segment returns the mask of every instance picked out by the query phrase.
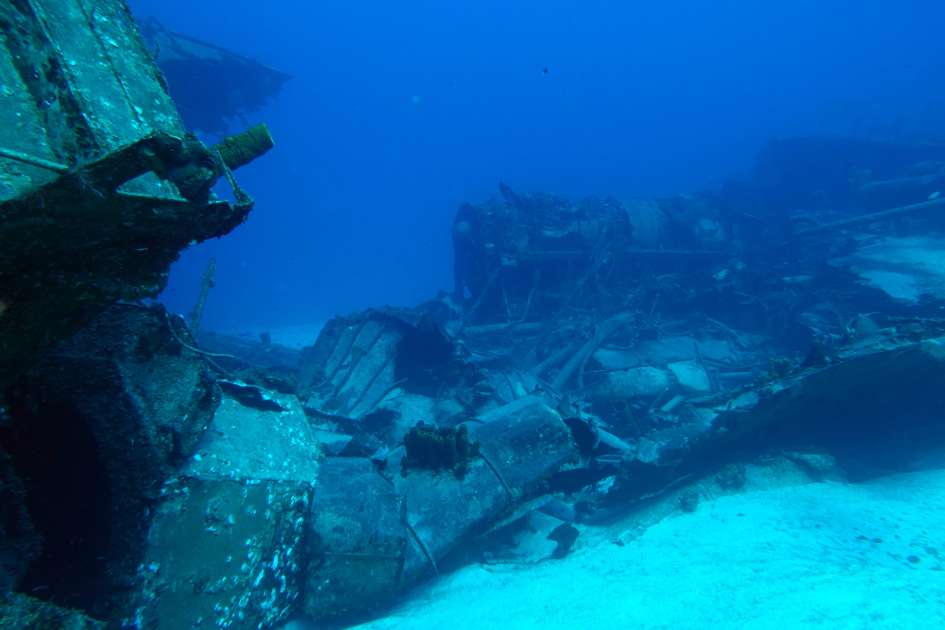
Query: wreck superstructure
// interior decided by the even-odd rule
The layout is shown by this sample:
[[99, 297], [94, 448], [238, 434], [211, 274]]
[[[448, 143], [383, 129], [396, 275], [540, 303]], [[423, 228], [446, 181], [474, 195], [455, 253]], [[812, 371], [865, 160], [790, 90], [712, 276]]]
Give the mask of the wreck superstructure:
[[187, 132], [125, 3], [117, 0], [20, 0], [0, 5], [0, 243], [0, 381], [8, 381], [31, 356], [114, 300], [133, 300], [156, 295], [165, 284], [168, 266], [188, 244], [225, 234], [245, 219], [252, 200], [236, 186], [233, 204], [210, 194], [212, 183], [224, 176], [233, 181], [231, 171], [273, 146], [264, 127], [215, 147], [207, 147]]

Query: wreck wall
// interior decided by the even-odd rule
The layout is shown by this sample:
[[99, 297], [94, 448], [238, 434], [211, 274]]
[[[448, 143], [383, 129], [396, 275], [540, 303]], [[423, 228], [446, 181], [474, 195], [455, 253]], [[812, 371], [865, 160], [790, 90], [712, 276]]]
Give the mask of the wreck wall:
[[[5, 89], [0, 92], [0, 147], [53, 165], [72, 166], [139, 139], [155, 130], [184, 134], [182, 123], [163, 83], [163, 79], [146, 50], [124, 0], [18, 0], [0, 5], [0, 24], [3, 34], [0, 50], [0, 75]], [[57, 170], [0, 154], [0, 200], [9, 199], [54, 178]], [[174, 189], [153, 177], [135, 186], [137, 192], [170, 196]]]

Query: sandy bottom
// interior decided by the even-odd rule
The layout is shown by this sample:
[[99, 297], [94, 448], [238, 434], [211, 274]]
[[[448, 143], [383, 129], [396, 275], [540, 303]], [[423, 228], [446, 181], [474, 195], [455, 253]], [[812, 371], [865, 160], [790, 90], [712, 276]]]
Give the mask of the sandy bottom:
[[909, 302], [916, 302], [925, 294], [940, 299], [945, 296], [945, 258], [941, 254], [945, 242], [943, 238], [904, 237], [900, 238], [886, 238], [861, 248], [850, 256], [840, 260], [840, 264], [850, 264], [866, 283], [885, 292], [894, 298]]
[[301, 348], [313, 345], [325, 323], [323, 322], [314, 322], [316, 323], [280, 326], [274, 327], [269, 331], [273, 342], [292, 348]]
[[379, 620], [358, 627], [363, 629], [568, 628], [942, 628], [945, 622], [945, 469], [893, 476], [857, 485], [829, 482], [746, 493], [702, 502], [694, 513], [671, 517], [638, 534], [618, 530], [585, 532], [584, 546], [567, 558], [529, 566], [471, 566], [440, 579], [414, 593], [410, 600]]
[[298, 350], [313, 345], [325, 322], [314, 322], [305, 324], [275, 326], [271, 327], [260, 326], [237, 329], [224, 329], [213, 331], [223, 334], [246, 338], [252, 340], [258, 340], [261, 333], [269, 333], [272, 342], [290, 348]]

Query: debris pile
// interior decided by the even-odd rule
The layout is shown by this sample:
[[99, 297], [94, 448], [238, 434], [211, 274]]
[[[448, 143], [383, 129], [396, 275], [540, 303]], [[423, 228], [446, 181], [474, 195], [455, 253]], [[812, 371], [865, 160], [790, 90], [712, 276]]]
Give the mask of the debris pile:
[[[69, 13], [82, 30], [73, 50], [53, 45], [35, 13], [82, 2], [38, 0], [0, 9], [0, 23], [19, 26], [0, 51], [0, 73], [32, 124], [11, 122], [0, 180], [0, 254], [3, 407], [0, 411], [0, 626], [10, 619], [67, 619], [77, 627], [98, 627], [93, 618], [126, 628], [275, 627], [297, 613], [332, 623], [375, 613], [423, 580], [465, 562], [542, 562], [560, 559], [582, 544], [581, 531], [668, 496], [673, 510], [698, 511], [700, 498], [690, 481], [733, 492], [745, 485], [744, 453], [764, 453], [792, 475], [833, 475], [835, 459], [850, 478], [909, 466], [918, 451], [945, 442], [945, 270], [938, 255], [945, 238], [945, 148], [817, 139], [775, 142], [764, 151], [754, 177], [716, 192], [659, 199], [570, 199], [501, 186], [496, 199], [460, 207], [453, 225], [455, 288], [413, 308], [378, 308], [333, 319], [302, 353], [260, 341], [191, 332], [184, 320], [160, 308], [118, 301], [154, 294], [170, 261], [188, 241], [226, 233], [250, 208], [238, 188], [236, 205], [212, 198], [210, 184], [271, 146], [261, 127], [209, 149], [185, 133], [128, 18], [108, 2], [95, 11]], [[55, 116], [100, 111], [102, 103], [82, 100], [123, 86], [124, 114], [60, 136], [50, 132]], [[27, 66], [55, 57], [63, 79], [47, 111], [34, 106], [42, 95]], [[127, 59], [112, 59], [93, 36], [97, 27], [134, 42]], [[121, 83], [122, 63], [150, 69], [138, 83]], [[197, 47], [212, 58], [213, 48], [160, 31], [155, 37]], [[63, 58], [86, 55], [102, 63], [69, 64]], [[141, 97], [155, 109], [135, 108]]]
[[[790, 171], [794, 143], [776, 143], [764, 151], [755, 180], [715, 193], [654, 200], [569, 200], [546, 194], [525, 195], [502, 184], [499, 197], [479, 205], [463, 204], [453, 225], [456, 289], [414, 309], [365, 312], [331, 321], [302, 361], [304, 407], [326, 443], [327, 467], [361, 456], [363, 474], [382, 476], [395, 488], [387, 511], [405, 509], [403, 545], [435, 569], [465, 561], [532, 561], [560, 557], [579, 541], [581, 524], [602, 523], [715, 469], [718, 487], [736, 491], [744, 482], [734, 464], [743, 453], [777, 451], [818, 479], [824, 449], [838, 460], [849, 478], [908, 467], [918, 452], [945, 439], [940, 409], [945, 401], [945, 297], [936, 292], [932, 247], [944, 230], [931, 174], [910, 182], [908, 173], [937, 171], [927, 159], [940, 149], [897, 147], [897, 162], [874, 166], [875, 153], [864, 151], [832, 180], [811, 181], [816, 190], [803, 191], [803, 182], [782, 182], [806, 204], [790, 213], [746, 205], [759, 190], [777, 198], [777, 170]], [[356, 602], [306, 608], [315, 619], [380, 605], [412, 581], [406, 560], [404, 573]], [[905, 296], [864, 271], [868, 253], [913, 283]], [[463, 475], [455, 474], [462, 426], [478, 447]], [[336, 566], [344, 541], [312, 550], [314, 563]], [[698, 509], [698, 494], [680, 492], [675, 504], [681, 511]], [[879, 210], [864, 201], [881, 188], [895, 207]], [[506, 496], [498, 509], [490, 476], [492, 472]], [[411, 450], [428, 452], [427, 465], [419, 465]], [[829, 145], [845, 155], [852, 148], [837, 140]], [[880, 183], [897, 179], [896, 195]]]
[[[521, 194], [503, 184], [497, 199], [460, 208], [454, 226], [456, 288], [412, 309], [375, 308], [329, 321], [314, 344], [299, 353], [272, 343], [205, 333], [195, 341], [184, 320], [158, 308], [119, 303], [106, 309], [9, 387], [2, 437], [4, 514], [2, 584], [45, 599], [7, 598], [6, 614], [73, 614], [70, 608], [130, 627], [273, 627], [296, 613], [317, 620], [348, 620], [379, 611], [424, 579], [466, 562], [543, 562], [562, 558], [581, 542], [581, 532], [664, 498], [670, 502], [650, 514], [698, 510], [701, 486], [732, 493], [745, 484], [744, 453], [765, 453], [792, 475], [835, 475], [834, 460], [849, 478], [909, 467], [920, 451], [945, 441], [945, 303], [933, 249], [945, 235], [935, 195], [918, 183], [896, 185], [895, 208], [879, 210], [856, 204], [878, 182], [842, 174], [850, 189], [843, 205], [838, 183], [820, 207], [816, 190], [805, 196], [804, 210], [753, 227], [767, 208], [746, 205], [760, 190], [777, 198], [772, 172], [791, 160], [773, 158], [769, 148], [754, 181], [718, 193], [649, 200], [593, 199], [575, 202], [547, 194]], [[932, 167], [904, 161], [880, 181]]]

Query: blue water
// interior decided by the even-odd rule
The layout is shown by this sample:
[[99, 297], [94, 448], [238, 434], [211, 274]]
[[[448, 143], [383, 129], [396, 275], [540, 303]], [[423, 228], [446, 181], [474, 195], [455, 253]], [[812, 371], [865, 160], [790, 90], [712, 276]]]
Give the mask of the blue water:
[[715, 185], [746, 170], [759, 147], [771, 137], [818, 134], [910, 139], [945, 135], [945, 36], [945, 4], [940, 1], [806, 0], [749, 3], [732, 0], [682, 0], [644, 3], [591, 0], [367, 2], [336, 1], [263, 3], [258, 0], [132, 0], [136, 15], [158, 17], [168, 28], [223, 45], [295, 76], [278, 98], [247, 122], [266, 121], [277, 142], [277, 149], [238, 173], [242, 185], [256, 197], [257, 206], [248, 222], [226, 238], [191, 248], [175, 267], [163, 299], [172, 309], [186, 313], [196, 300], [200, 275], [211, 255], [218, 260], [217, 284], [206, 305], [204, 326], [225, 329], [259, 329], [311, 322], [370, 305], [415, 303], [452, 284], [449, 227], [458, 203], [484, 200], [502, 179], [518, 190], [625, 197], [694, 191]]

